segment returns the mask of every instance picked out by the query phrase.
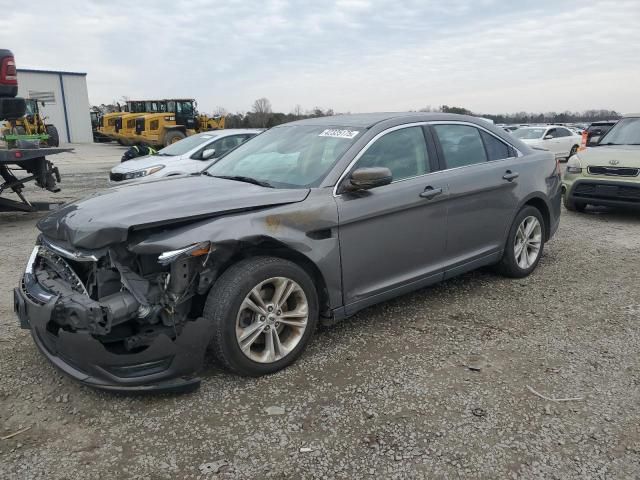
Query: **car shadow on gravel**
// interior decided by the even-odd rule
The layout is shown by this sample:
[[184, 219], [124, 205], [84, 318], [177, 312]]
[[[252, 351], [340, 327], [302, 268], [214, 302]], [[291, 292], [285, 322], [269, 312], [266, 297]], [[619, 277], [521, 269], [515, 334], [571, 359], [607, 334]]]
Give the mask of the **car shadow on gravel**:
[[38, 212], [0, 212], [0, 229], [23, 227], [25, 223], [37, 221], [49, 212], [45, 212], [42, 211]]
[[625, 208], [617, 207], [619, 208], [600, 206], [587, 206], [584, 212], [580, 213], [571, 213], [564, 211], [563, 214], [569, 214], [581, 216], [599, 217], [608, 221], [613, 221], [628, 224], [640, 224], [640, 208]]

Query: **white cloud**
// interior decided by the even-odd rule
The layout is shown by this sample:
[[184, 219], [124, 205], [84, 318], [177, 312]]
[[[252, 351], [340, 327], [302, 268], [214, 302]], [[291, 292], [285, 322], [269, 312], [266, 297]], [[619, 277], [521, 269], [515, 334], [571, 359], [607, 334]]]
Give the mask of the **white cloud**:
[[19, 66], [87, 71], [91, 101], [99, 104], [126, 95], [137, 98], [194, 96], [204, 111], [221, 104], [231, 111], [248, 109], [255, 98], [267, 95], [276, 109], [287, 111], [298, 103], [309, 109], [316, 105], [345, 111], [401, 110], [431, 105], [454, 104], [485, 112], [611, 108], [625, 111], [640, 110], [640, 101], [633, 89], [640, 79], [640, 67], [636, 61], [640, 40], [636, 33], [640, 4], [630, 1], [596, 3], [539, 1], [530, 6], [493, 1], [337, 0], [333, 3], [275, 0], [252, 2], [242, 0], [213, 3], [207, 1], [165, 0], [143, 5], [121, 0], [106, 2], [33, 0], [29, 11], [14, 9], [0, 20], [4, 46], [13, 49]]

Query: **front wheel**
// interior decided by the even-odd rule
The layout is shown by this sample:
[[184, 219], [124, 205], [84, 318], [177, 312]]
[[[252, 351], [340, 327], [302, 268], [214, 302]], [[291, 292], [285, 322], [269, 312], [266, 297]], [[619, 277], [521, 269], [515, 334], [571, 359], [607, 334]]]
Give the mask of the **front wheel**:
[[301, 354], [310, 340], [318, 320], [318, 299], [315, 285], [307, 273], [297, 265], [287, 260], [271, 257], [257, 257], [244, 260], [229, 268], [214, 285], [205, 304], [204, 317], [210, 322], [213, 331], [211, 347], [216, 358], [222, 366], [240, 375], [257, 376], [276, 372], [292, 364]]
[[48, 140], [47, 141], [48, 146], [53, 147], [58, 147], [59, 145], [59, 134], [57, 128], [53, 125], [46, 125], [46, 131], [49, 136]]
[[498, 269], [503, 275], [514, 278], [524, 278], [534, 271], [541, 257], [544, 248], [545, 226], [542, 215], [538, 209], [532, 206], [525, 206], [515, 218], [509, 233], [503, 257], [498, 265]]
[[564, 192], [563, 201], [565, 207], [568, 211], [577, 212], [584, 212], [586, 208], [586, 204], [582, 202], [578, 202], [570, 198], [568, 192]]
[[170, 131], [165, 135], [164, 144], [165, 147], [186, 138], [186, 134], [183, 132], [179, 130], [173, 130], [175, 131]]
[[577, 145], [573, 145], [570, 151], [568, 157], [564, 160], [566, 161], [577, 153], [579, 146]]

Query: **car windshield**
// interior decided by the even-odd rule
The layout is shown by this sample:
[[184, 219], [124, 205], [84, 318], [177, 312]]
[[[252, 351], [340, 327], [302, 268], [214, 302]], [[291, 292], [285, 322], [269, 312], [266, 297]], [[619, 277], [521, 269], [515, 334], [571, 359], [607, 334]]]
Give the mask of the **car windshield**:
[[271, 129], [235, 149], [208, 168], [206, 174], [213, 176], [251, 178], [268, 184], [277, 188], [300, 188], [317, 186], [328, 173], [335, 163], [362, 132], [362, 128], [314, 126], [298, 125], [300, 126], [283, 126]]
[[208, 134], [194, 135], [186, 138], [168, 146], [158, 151], [158, 155], [165, 156], [176, 156], [183, 155], [196, 148], [203, 145], [219, 135], [213, 133]]
[[599, 144], [602, 145], [640, 145], [640, 118], [627, 118], [619, 121], [601, 138]]
[[519, 128], [511, 133], [512, 135], [520, 139], [537, 139], [541, 138], [546, 130], [545, 128]]

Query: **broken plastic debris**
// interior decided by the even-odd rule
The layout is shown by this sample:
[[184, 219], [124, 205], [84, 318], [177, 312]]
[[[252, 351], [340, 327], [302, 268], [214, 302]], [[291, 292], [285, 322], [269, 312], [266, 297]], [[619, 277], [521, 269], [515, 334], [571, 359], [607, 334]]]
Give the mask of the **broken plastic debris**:
[[469, 370], [479, 371], [486, 367], [487, 361], [485, 357], [481, 355], [473, 354], [466, 359], [465, 365]]
[[265, 409], [266, 413], [269, 415], [283, 415], [285, 414], [285, 410], [283, 407], [277, 406], [270, 406]]
[[222, 468], [230, 464], [225, 460], [220, 460], [215, 462], [205, 463], [199, 466], [199, 469], [202, 474], [215, 474], [219, 473]]

